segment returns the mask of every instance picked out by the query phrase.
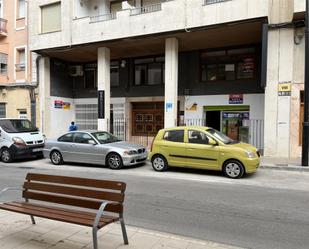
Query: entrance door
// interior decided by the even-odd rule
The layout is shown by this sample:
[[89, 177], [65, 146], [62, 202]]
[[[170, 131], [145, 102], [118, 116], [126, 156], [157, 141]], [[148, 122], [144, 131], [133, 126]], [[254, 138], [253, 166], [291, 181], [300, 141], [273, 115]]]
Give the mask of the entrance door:
[[221, 111], [207, 111], [206, 114], [206, 126], [213, 128], [219, 131], [221, 130]]

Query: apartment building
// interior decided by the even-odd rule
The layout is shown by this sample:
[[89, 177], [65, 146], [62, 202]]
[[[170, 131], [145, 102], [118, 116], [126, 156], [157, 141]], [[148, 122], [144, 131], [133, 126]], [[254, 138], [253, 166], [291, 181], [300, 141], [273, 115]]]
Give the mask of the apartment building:
[[296, 157], [300, 155], [302, 101], [304, 76], [304, 24], [305, 0], [299, 0], [161, 0], [70, 0], [66, 1], [52, 0], [29, 1], [30, 50], [40, 54], [39, 69], [41, 129], [51, 138], [67, 130], [67, 126], [73, 119], [81, 129], [98, 129], [111, 130], [118, 135], [125, 134], [127, 138], [154, 136], [159, 129], [180, 124], [199, 124], [211, 126], [233, 138], [252, 143], [261, 149], [266, 156]]
[[33, 83], [32, 82], [32, 60], [28, 44], [27, 6], [27, 1], [23, 0], [0, 0], [0, 118], [27, 118], [35, 121], [35, 109], [36, 97]]

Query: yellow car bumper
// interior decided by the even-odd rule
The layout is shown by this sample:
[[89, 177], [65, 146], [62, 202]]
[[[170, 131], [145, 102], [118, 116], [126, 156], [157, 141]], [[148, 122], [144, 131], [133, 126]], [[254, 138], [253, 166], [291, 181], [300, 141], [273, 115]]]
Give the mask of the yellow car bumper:
[[260, 165], [260, 159], [259, 157], [257, 158], [250, 158], [246, 159], [243, 163], [245, 167], [246, 171], [246, 173], [252, 173], [256, 172]]

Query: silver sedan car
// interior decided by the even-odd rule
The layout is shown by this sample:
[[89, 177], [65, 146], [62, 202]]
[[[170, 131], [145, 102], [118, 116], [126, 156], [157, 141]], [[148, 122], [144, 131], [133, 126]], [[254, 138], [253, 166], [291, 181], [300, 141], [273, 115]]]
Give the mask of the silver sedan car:
[[125, 166], [130, 166], [144, 163], [147, 159], [148, 153], [145, 147], [140, 145], [128, 143], [120, 140], [108, 132], [100, 131], [73, 131], [75, 132], [70, 132], [61, 136], [56, 140], [47, 140], [45, 143], [45, 147], [43, 151], [45, 157], [49, 157], [52, 163], [56, 165], [60, 165], [64, 162], [71, 162], [86, 163], [106, 165], [112, 169], [119, 169]]

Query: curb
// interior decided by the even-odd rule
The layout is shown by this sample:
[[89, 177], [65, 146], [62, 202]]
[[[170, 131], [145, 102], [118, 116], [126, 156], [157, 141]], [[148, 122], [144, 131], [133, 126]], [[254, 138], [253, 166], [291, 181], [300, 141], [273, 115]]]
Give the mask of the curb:
[[260, 165], [260, 168], [264, 169], [277, 170], [284, 171], [288, 171], [305, 172], [309, 172], [309, 167], [305, 167], [293, 165], [283, 165], [285, 166], [281, 165]]

